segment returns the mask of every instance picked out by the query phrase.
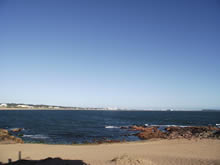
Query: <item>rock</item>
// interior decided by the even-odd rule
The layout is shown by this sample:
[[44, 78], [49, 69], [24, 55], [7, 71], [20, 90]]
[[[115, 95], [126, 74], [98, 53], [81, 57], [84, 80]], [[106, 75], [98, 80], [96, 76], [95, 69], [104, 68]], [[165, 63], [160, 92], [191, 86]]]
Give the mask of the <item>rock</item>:
[[165, 133], [164, 133], [161, 131], [157, 129], [155, 131], [155, 128], [151, 128], [153, 129], [147, 129], [142, 132], [136, 134], [140, 139], [144, 139], [159, 138], [164, 138], [166, 136]]
[[7, 135], [9, 134], [8, 131], [9, 130], [1, 129], [0, 130], [0, 136]]
[[15, 128], [10, 130], [10, 131], [14, 132], [18, 132], [22, 131], [22, 128]]
[[213, 137], [220, 139], [220, 130], [216, 131], [213, 133]]
[[135, 131], [146, 131], [149, 132], [147, 131], [153, 132], [157, 132], [155, 131], [159, 128], [158, 127], [152, 126], [152, 127], [138, 126], [132, 126], [131, 125], [130, 130]]
[[179, 138], [181, 137], [186, 139], [197, 138], [208, 138], [213, 137], [213, 132], [220, 129], [216, 128], [218, 127], [204, 126], [193, 126], [189, 127], [168, 127], [164, 130], [166, 130], [168, 134], [168, 138], [171, 139]]
[[17, 143], [24, 143], [22, 139], [20, 138], [16, 138], [15, 141]]
[[178, 139], [182, 138], [186, 139], [199, 138], [213, 138], [220, 139], [220, 128], [211, 126], [194, 126], [186, 127], [172, 126], [165, 128], [165, 132], [160, 131], [158, 128], [159, 127], [155, 127], [137, 126], [136, 125], [130, 127], [130, 130], [135, 131], [141, 131], [138, 133], [134, 135], [138, 136], [141, 139], [161, 138], [172, 139]]
[[20, 138], [18, 138], [14, 136], [10, 135], [8, 131], [4, 129], [0, 129], [0, 143], [24, 143], [22, 139]]
[[126, 126], [121, 126], [120, 129], [128, 129], [130, 127]]
[[171, 126], [166, 128], [165, 129], [165, 130], [171, 132], [175, 131], [179, 131], [181, 128], [182, 127], [175, 126]]

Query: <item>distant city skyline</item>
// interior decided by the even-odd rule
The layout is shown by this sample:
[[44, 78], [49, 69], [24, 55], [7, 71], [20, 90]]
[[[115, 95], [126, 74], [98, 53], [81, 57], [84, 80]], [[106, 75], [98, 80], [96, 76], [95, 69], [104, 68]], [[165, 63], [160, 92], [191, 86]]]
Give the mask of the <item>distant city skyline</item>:
[[161, 0], [153, 1], [115, 0], [109, 1], [93, 0], [72, 1], [52, 0], [24, 0], [14, 1], [0, 0], [0, 7], [0, 103], [13, 103], [40, 104], [82, 107], [108, 107], [144, 109], [220, 109], [220, 103], [220, 10], [220, 2], [216, 0], [189, 0], [179, 1], [171, 0], [165, 1]]

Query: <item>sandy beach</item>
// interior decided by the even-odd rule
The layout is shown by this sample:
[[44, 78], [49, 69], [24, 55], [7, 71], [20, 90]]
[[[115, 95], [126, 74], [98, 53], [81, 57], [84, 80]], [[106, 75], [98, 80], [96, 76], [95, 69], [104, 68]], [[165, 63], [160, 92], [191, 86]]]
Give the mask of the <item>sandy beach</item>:
[[220, 164], [220, 140], [213, 140], [209, 139], [199, 140], [186, 140], [153, 140], [136, 142], [122, 143], [93, 145], [59, 145], [37, 144], [0, 144], [0, 162], [7, 163], [9, 158], [15, 161], [18, 159], [18, 152], [21, 151], [21, 155], [22, 159], [35, 160], [46, 159], [44, 158], [50, 157], [54, 158], [57, 157], [68, 160], [83, 160], [85, 163], [93, 165], [110, 164], [127, 164], [166, 165], [207, 165], [215, 165]]

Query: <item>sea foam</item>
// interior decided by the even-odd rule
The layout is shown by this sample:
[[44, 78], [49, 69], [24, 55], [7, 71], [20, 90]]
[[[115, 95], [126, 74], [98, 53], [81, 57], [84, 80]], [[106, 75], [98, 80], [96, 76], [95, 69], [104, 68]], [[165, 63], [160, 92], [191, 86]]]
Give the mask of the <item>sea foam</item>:
[[105, 128], [112, 129], [117, 128], [121, 128], [117, 126], [105, 126]]
[[23, 137], [31, 138], [34, 139], [45, 139], [50, 138], [48, 136], [40, 134], [35, 134], [37, 135], [23, 135]]

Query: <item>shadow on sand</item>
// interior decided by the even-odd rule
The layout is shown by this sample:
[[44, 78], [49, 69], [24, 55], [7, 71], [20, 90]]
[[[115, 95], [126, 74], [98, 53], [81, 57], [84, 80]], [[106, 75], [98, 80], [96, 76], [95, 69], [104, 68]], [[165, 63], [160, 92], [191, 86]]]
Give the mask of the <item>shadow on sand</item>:
[[[45, 158], [47, 159], [37, 160], [19, 160], [17, 161], [4, 164], [1, 165], [4, 165], [88, 165], [81, 160], [65, 160], [58, 158]], [[2, 164], [0, 162], [0, 165]]]

